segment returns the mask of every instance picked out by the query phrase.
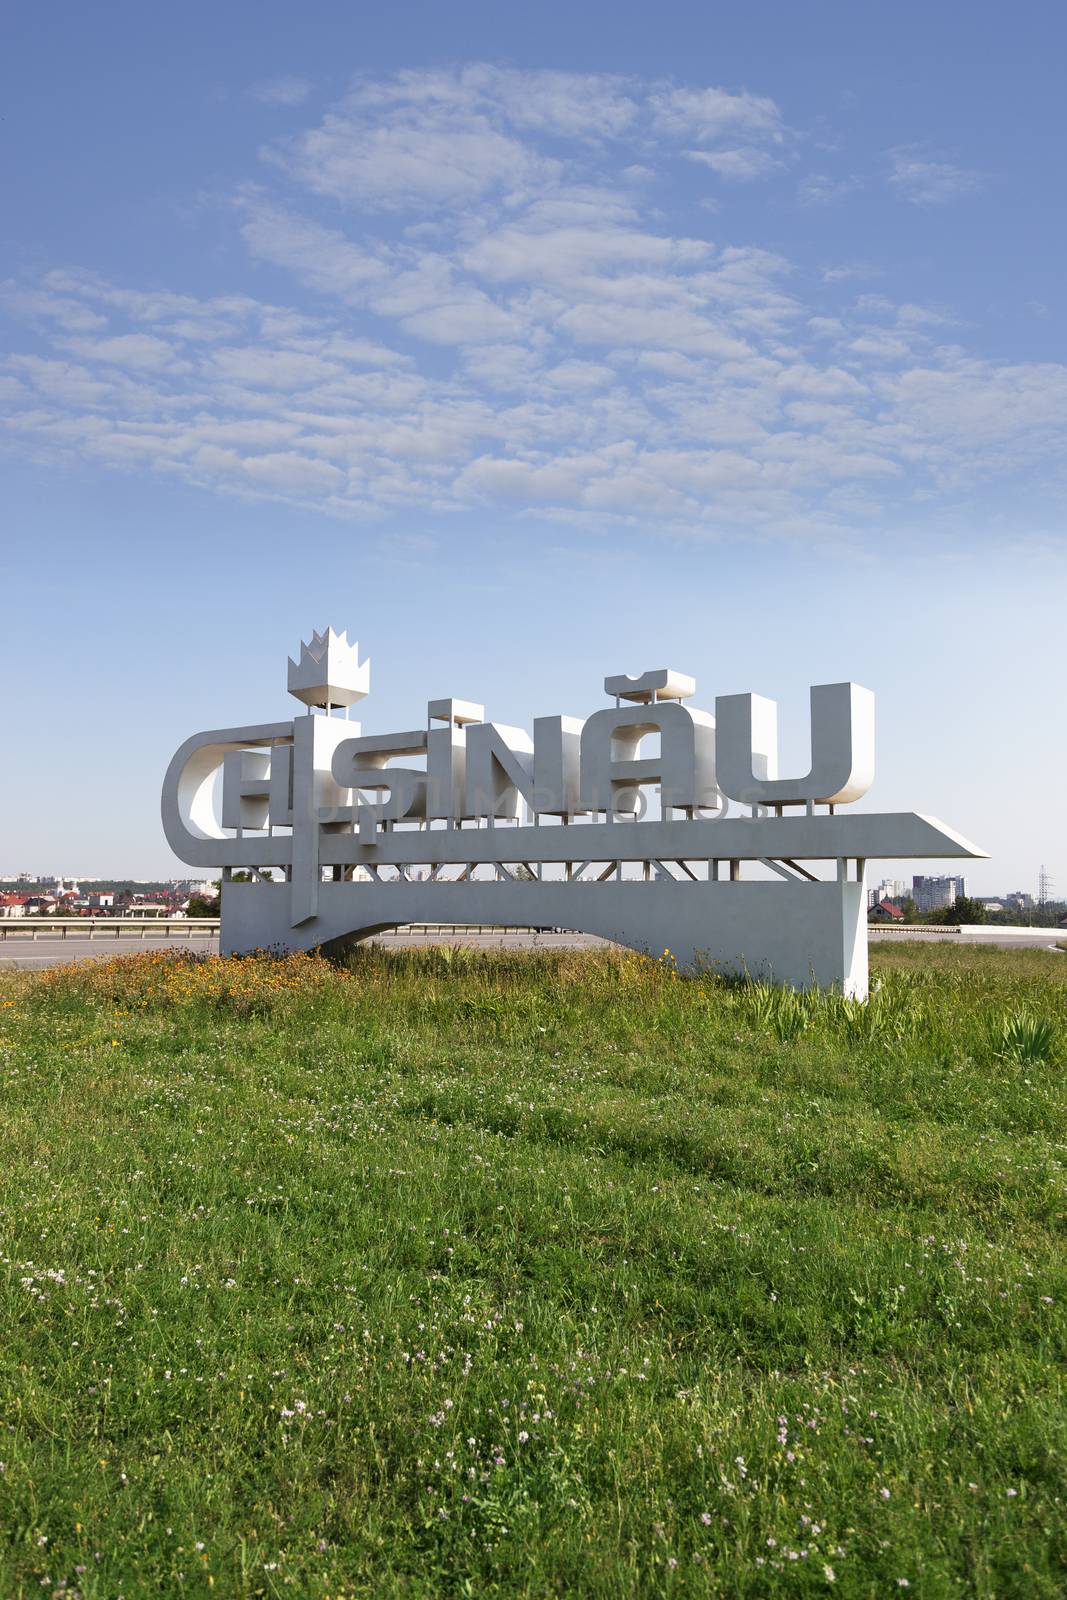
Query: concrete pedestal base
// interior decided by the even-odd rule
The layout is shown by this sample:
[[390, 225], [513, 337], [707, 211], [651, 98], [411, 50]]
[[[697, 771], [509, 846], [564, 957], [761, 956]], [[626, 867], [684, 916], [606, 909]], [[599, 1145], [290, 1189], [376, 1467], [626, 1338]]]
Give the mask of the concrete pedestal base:
[[296, 928], [291, 926], [291, 896], [288, 884], [229, 883], [222, 886], [222, 953], [248, 953], [255, 949], [308, 950], [347, 935], [365, 935], [407, 923], [439, 922], [566, 929], [595, 934], [657, 958], [669, 949], [681, 970], [707, 969], [765, 979], [794, 988], [833, 986], [848, 996], [866, 998], [868, 983], [865, 888], [861, 882], [552, 882], [328, 882], [318, 887], [318, 914]]

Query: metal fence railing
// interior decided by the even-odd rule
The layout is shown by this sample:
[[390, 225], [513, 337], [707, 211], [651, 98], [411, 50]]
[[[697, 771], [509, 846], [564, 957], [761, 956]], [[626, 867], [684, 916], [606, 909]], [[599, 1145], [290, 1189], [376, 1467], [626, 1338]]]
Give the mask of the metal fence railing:
[[98, 939], [131, 940], [135, 938], [182, 936], [188, 938], [213, 938], [219, 934], [219, 918], [141, 918], [122, 916], [102, 918], [49, 918], [0, 918], [0, 941], [52, 939]]
[[[218, 918], [139, 918], [122, 916], [101, 918], [0, 918], [0, 942], [17, 941], [35, 942], [41, 939], [143, 941], [149, 938], [217, 939], [221, 923]], [[390, 938], [460, 936], [533, 936], [539, 934], [560, 935], [575, 931], [558, 927], [536, 927], [490, 924], [416, 923], [397, 926], [387, 932]], [[873, 938], [906, 938], [941, 935], [958, 935], [962, 929], [955, 925], [870, 923], [867, 934]], [[1049, 929], [1050, 938], [1064, 930]], [[1020, 930], [1007, 929], [1008, 934]]]

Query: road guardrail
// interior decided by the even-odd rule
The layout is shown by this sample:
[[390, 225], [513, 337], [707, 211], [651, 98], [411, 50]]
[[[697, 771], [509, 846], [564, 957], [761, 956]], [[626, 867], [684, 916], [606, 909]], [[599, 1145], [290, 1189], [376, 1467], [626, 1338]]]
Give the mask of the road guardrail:
[[178, 935], [211, 938], [218, 936], [220, 924], [219, 918], [140, 918], [123, 916], [104, 918], [0, 918], [0, 941], [19, 940], [35, 941], [40, 938], [86, 939], [109, 938], [116, 940]]

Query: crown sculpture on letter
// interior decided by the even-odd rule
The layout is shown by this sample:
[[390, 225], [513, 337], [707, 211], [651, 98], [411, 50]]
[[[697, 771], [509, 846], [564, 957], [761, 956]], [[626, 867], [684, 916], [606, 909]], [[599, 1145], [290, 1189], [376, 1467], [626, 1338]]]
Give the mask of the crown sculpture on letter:
[[329, 628], [322, 633], [314, 632], [310, 644], [301, 642], [299, 663], [288, 659], [288, 692], [309, 707], [349, 706], [366, 696], [370, 690], [370, 661], [358, 662], [358, 641], [350, 644], [345, 631], [338, 634]]

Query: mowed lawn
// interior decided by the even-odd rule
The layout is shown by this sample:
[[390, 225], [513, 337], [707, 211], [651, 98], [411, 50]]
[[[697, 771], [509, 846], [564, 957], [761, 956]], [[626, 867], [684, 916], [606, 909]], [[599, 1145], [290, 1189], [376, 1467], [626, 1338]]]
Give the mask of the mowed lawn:
[[1061, 1596], [1067, 1581], [1063, 1076], [1067, 1047], [1067, 954], [910, 946], [876, 954], [880, 991], [867, 1007], [697, 979], [630, 955], [367, 954], [343, 972], [321, 962], [143, 957], [0, 979], [0, 1597], [21, 1596], [639, 1596]]

